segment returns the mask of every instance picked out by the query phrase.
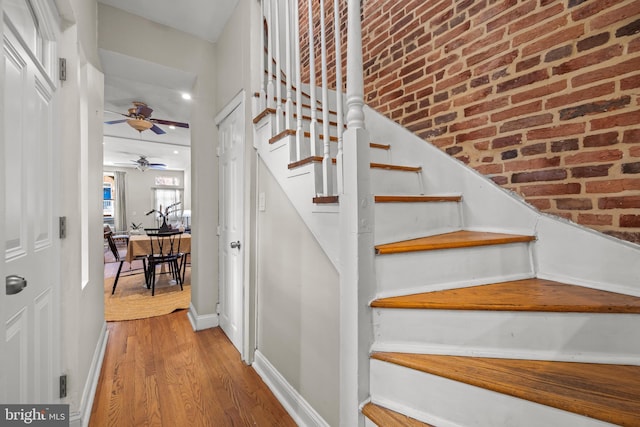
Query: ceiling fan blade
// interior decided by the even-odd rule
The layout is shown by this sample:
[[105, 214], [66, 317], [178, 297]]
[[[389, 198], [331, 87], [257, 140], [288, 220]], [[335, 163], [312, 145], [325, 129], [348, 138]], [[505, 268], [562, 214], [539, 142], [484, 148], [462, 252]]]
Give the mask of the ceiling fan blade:
[[103, 122], [106, 124], [112, 124], [123, 123], [127, 121], [127, 119], [123, 119], [119, 120], [115, 120]]
[[165, 134], [166, 132], [156, 125], [154, 124], [150, 129], [157, 134]]
[[160, 163], [150, 163], [149, 166], [150, 168], [159, 169], [164, 169], [166, 168], [166, 164]]
[[169, 126], [174, 126], [184, 128], [189, 128], [189, 124], [187, 123], [178, 122], [169, 120], [167, 120], [152, 118], [153, 119], [148, 119], [151, 121], [155, 123], [156, 123]]

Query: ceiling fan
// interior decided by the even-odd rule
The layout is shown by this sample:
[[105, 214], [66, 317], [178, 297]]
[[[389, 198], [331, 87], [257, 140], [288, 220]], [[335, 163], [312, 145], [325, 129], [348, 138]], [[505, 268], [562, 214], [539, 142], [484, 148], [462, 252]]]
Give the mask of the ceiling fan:
[[[143, 172], [148, 169], [165, 169], [167, 164], [161, 163], [153, 163], [148, 160], [146, 156], [140, 155], [139, 159], [131, 161], [134, 166], [139, 170]], [[131, 163], [122, 164], [122, 165], [131, 166]]]
[[133, 107], [129, 108], [127, 114], [121, 113], [115, 113], [129, 118], [110, 121], [106, 121], [105, 124], [114, 124], [126, 122], [131, 127], [140, 132], [149, 129], [158, 134], [165, 134], [166, 132], [158, 126], [156, 124], [172, 126], [185, 128], [189, 128], [189, 124], [175, 121], [152, 118], [151, 117], [153, 110], [144, 103], [137, 101], [133, 103]]

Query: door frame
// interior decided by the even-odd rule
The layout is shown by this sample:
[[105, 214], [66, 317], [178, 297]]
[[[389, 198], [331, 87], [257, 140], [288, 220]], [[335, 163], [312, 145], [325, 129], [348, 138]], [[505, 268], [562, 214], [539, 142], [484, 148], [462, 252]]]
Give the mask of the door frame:
[[[244, 179], [243, 180], [243, 198], [242, 219], [241, 223], [243, 239], [242, 246], [243, 250], [242, 267], [242, 319], [241, 333], [242, 345], [241, 359], [246, 362], [249, 363], [253, 357], [253, 347], [250, 346], [250, 322], [249, 324], [251, 306], [250, 305], [250, 277], [247, 267], [250, 263], [247, 259], [250, 252], [250, 245], [251, 239], [246, 231], [251, 229], [247, 225], [250, 198], [246, 196], [248, 195], [247, 184], [251, 182], [249, 181], [250, 174], [247, 168], [247, 141], [246, 118], [246, 92], [242, 88], [222, 109], [215, 117], [215, 124], [218, 129], [221, 123], [234, 111], [238, 108], [242, 111], [240, 118], [243, 131], [243, 142], [242, 159]], [[223, 261], [221, 251], [219, 251], [218, 258], [219, 269]], [[223, 284], [219, 283], [218, 298], [218, 304], [220, 301], [220, 288]], [[219, 182], [218, 197], [221, 194], [220, 189], [222, 182]], [[218, 211], [222, 211], [223, 206], [219, 204]], [[220, 157], [220, 147], [218, 145], [217, 152]], [[218, 144], [220, 140], [218, 132]]]

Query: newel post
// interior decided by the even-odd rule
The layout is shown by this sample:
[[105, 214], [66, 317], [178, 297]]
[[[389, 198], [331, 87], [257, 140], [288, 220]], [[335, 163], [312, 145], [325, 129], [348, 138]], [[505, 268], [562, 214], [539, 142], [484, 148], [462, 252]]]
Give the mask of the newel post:
[[364, 92], [360, 0], [348, 0], [347, 71], [346, 103], [347, 109], [347, 129], [343, 136], [343, 188], [340, 197], [340, 229], [341, 241], [340, 272], [340, 426], [364, 426], [364, 420], [359, 407], [369, 395], [369, 351], [373, 338], [371, 311], [368, 305], [375, 292], [374, 246], [373, 229], [374, 222], [373, 199], [370, 180], [369, 136], [365, 128], [364, 113]]

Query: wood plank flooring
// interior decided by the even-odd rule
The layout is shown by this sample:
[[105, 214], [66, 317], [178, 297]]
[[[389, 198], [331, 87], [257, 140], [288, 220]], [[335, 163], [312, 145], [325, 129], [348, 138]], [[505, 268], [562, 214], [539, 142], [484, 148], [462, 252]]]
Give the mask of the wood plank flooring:
[[219, 327], [194, 333], [188, 320], [186, 311], [182, 310], [169, 315], [134, 321], [108, 323], [109, 339], [91, 415], [89, 427], [167, 426], [296, 426], [294, 422], [254, 370], [242, 362], [237, 351]]

